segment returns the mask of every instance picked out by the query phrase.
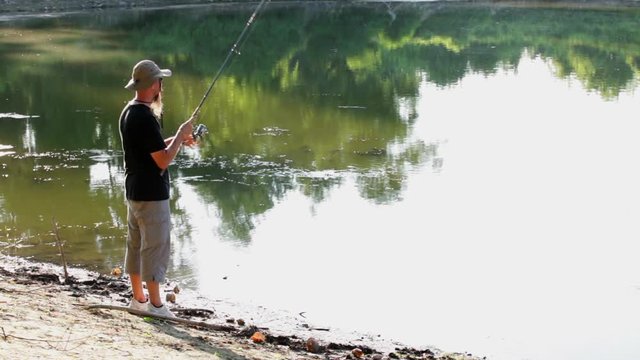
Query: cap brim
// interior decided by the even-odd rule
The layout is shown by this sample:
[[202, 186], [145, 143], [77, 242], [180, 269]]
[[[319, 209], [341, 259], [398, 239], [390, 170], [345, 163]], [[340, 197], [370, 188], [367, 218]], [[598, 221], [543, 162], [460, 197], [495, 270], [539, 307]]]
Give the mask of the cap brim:
[[161, 77], [168, 77], [172, 76], [172, 71], [169, 69], [161, 69], [160, 72]]
[[127, 84], [124, 88], [128, 90], [135, 90], [135, 83], [133, 79], [130, 79], [128, 83]]

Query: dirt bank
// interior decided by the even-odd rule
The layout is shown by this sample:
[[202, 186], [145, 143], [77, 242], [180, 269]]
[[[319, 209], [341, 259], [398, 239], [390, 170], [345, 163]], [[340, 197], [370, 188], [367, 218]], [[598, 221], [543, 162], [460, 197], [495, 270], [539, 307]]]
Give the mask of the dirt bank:
[[[152, 358], [263, 359], [356, 359], [357, 349], [363, 350], [360, 359], [412, 359], [479, 360], [469, 354], [444, 353], [431, 349], [398, 348], [391, 352], [383, 352], [362, 344], [328, 343], [319, 340], [311, 346], [307, 345], [309, 341], [295, 336], [271, 335], [268, 329], [260, 329], [251, 324], [238, 321], [230, 322], [229, 318], [218, 316], [214, 309], [182, 309], [176, 305], [172, 309], [182, 318], [212, 326], [195, 326], [152, 319], [133, 315], [123, 311], [99, 309], [88, 309], [90, 305], [103, 304], [124, 305], [130, 297], [127, 282], [120, 278], [102, 275], [78, 269], [69, 269], [69, 276], [65, 282], [61, 267], [0, 255], [0, 359], [29, 358], [74, 359], [133, 358]], [[257, 332], [264, 334], [264, 342], [254, 342], [251, 337]]]

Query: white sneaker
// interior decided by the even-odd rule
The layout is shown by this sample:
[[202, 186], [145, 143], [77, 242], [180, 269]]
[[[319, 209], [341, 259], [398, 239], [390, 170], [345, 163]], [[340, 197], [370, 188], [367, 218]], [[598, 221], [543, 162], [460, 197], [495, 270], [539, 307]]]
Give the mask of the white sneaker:
[[155, 307], [151, 302], [152, 301], [148, 301], [146, 311], [147, 311], [155, 315], [164, 316], [162, 317], [176, 318], [176, 317], [168, 308], [164, 303], [160, 308]]
[[140, 302], [138, 301], [134, 298], [132, 298], [132, 299], [128, 307], [129, 307], [129, 309], [140, 311], [146, 311], [148, 310], [147, 305], [151, 302], [148, 300], [145, 302]]

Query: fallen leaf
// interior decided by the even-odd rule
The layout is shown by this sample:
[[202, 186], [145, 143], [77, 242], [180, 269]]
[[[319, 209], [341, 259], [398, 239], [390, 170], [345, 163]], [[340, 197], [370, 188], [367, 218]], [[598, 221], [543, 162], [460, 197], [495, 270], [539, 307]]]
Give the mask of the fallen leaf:
[[266, 339], [265, 335], [258, 331], [259, 332], [255, 332], [251, 337], [251, 340], [255, 343], [262, 343], [266, 341]]
[[122, 275], [122, 271], [120, 267], [116, 267], [112, 269], [111, 273], [113, 276], [120, 277]]

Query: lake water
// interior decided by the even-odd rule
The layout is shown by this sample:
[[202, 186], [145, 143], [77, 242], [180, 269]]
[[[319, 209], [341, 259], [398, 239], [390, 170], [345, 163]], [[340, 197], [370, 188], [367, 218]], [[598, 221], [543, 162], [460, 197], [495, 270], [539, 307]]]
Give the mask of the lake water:
[[[213, 301], [239, 304], [257, 320], [275, 327], [277, 320], [255, 312], [264, 311], [340, 331], [366, 333], [414, 346], [432, 346], [451, 351], [466, 351], [493, 359], [640, 359], [640, 174], [638, 170], [640, 106], [640, 12], [639, 8], [492, 7], [395, 2], [370, 5], [269, 4], [207, 101], [200, 120], [211, 130], [199, 147], [182, 151], [172, 168], [173, 243], [169, 279]], [[51, 16], [1, 17], [0, 31], [0, 252], [59, 263], [52, 230], [57, 221], [70, 263], [106, 273], [123, 262], [126, 231], [121, 144], [117, 129], [117, 116], [132, 94], [123, 89], [134, 63], [148, 57], [175, 72], [164, 84], [164, 127], [167, 137], [193, 111], [254, 7], [223, 5], [148, 10], [104, 11]]]

